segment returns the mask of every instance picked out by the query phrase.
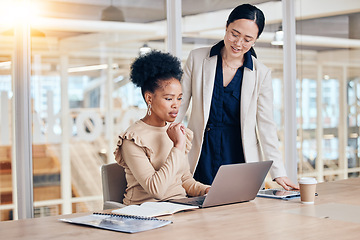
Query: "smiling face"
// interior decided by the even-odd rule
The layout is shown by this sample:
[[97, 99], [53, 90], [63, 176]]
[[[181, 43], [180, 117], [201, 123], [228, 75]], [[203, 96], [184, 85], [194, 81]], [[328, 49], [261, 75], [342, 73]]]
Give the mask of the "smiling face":
[[145, 99], [147, 104], [151, 104], [151, 116], [147, 115], [143, 120], [148, 124], [154, 126], [165, 126], [166, 122], [173, 122], [177, 116], [179, 108], [181, 103], [182, 97], [182, 90], [181, 86], [180, 81], [174, 78], [170, 78], [172, 79], [160, 81], [160, 87], [155, 90], [154, 93], [148, 92], [145, 93]]
[[242, 57], [246, 52], [250, 50], [251, 46], [255, 43], [258, 33], [258, 26], [254, 21], [246, 19], [239, 19], [229, 24], [226, 28], [226, 33], [224, 39], [225, 47], [225, 51], [227, 56], [233, 58]]

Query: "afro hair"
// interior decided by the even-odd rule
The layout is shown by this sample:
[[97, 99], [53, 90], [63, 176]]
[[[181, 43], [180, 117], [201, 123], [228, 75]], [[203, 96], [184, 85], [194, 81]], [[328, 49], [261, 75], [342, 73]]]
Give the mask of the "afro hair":
[[133, 83], [138, 87], [140, 87], [143, 95], [147, 91], [154, 92], [160, 86], [159, 81], [167, 80], [173, 78], [174, 78], [180, 81], [183, 73], [180, 60], [169, 53], [164, 53], [155, 50], [139, 57], [132, 63], [131, 67], [130, 78]]

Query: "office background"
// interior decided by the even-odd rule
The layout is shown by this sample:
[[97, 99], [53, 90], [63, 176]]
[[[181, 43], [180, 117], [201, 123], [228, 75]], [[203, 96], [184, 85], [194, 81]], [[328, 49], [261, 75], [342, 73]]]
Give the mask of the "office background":
[[[266, 18], [266, 26], [255, 47], [259, 59], [272, 69], [274, 93], [274, 114], [284, 159], [295, 164], [296, 179], [306, 175], [316, 177], [320, 182], [359, 177], [360, 167], [359, 155], [360, 95], [360, 2], [356, 0], [294, 0], [290, 5], [295, 12], [284, 9], [290, 1], [244, 1], [222, 0], [215, 1], [167, 0], [32, 0], [15, 1], [0, 0], [0, 206], [1, 220], [18, 219], [27, 203], [33, 208], [35, 217], [99, 210], [102, 206], [100, 166], [112, 161], [118, 134], [130, 124], [144, 115], [146, 108], [139, 90], [129, 82], [129, 67], [134, 58], [151, 49], [170, 51], [185, 61], [191, 49], [212, 45], [223, 38], [226, 19], [232, 8], [243, 3], [252, 3], [264, 11]], [[286, 105], [294, 99], [295, 158], [289, 159], [285, 150], [290, 148], [286, 137], [289, 112]], [[284, 46], [282, 38], [288, 34], [282, 30], [294, 31], [293, 39]], [[283, 23], [296, 22], [296, 29], [289, 29]], [[288, 69], [297, 75], [294, 79], [285, 77]], [[33, 203], [28, 203], [30, 199], [18, 200], [22, 194], [33, 198]], [[289, 95], [289, 81], [295, 88], [295, 94]], [[296, 54], [291, 54], [291, 46], [296, 48]], [[289, 54], [291, 62], [283, 60]]]

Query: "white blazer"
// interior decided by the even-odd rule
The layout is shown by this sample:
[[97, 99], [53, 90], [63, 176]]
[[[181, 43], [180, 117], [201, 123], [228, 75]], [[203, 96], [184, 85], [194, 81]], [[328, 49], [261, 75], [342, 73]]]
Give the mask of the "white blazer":
[[[241, 104], [240, 108], [242, 143], [246, 162], [255, 162], [265, 160], [272, 160], [274, 161], [270, 171], [272, 178], [283, 177], [286, 173], [280, 152], [275, 122], [273, 120], [273, 94], [271, 72], [266, 66], [259, 62], [256, 58], [252, 57], [253, 63], [253, 70], [244, 67], [244, 70], [241, 93]], [[182, 81], [183, 98], [176, 122], [182, 122], [192, 99], [192, 105], [191, 114], [188, 123], [188, 127], [193, 131], [194, 135], [192, 148], [189, 155], [190, 170], [193, 174], [197, 166], [202, 146], [204, 132], [209, 116], [215, 77], [217, 60], [217, 55], [209, 57], [211, 47], [193, 49], [190, 53], [185, 66]]]

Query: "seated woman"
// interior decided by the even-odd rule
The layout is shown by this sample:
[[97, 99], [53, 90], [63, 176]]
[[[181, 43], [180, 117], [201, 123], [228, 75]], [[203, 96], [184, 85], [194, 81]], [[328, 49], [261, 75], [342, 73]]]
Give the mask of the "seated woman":
[[130, 76], [131, 80], [136, 86], [141, 87], [142, 94], [148, 107], [145, 117], [137, 121], [120, 135], [115, 153], [115, 159], [125, 170], [127, 187], [123, 203], [127, 205], [134, 204], [140, 204], [147, 201], [164, 201], [170, 199], [204, 195], [208, 192], [210, 186], [195, 181], [190, 172], [187, 154], [191, 148], [192, 132], [181, 124], [170, 123], [176, 119], [182, 97], [182, 91], [180, 81], [183, 73], [178, 59], [167, 53], [153, 51], [136, 59], [132, 64]]

